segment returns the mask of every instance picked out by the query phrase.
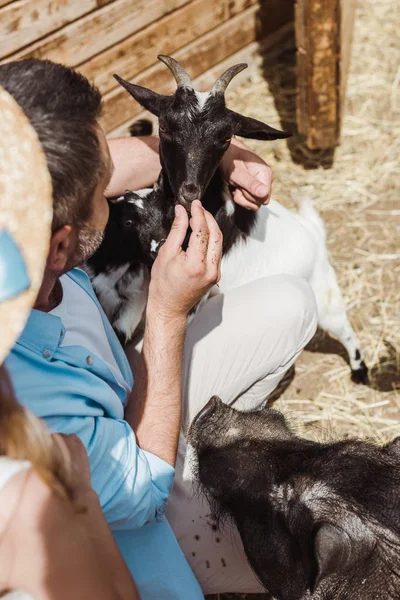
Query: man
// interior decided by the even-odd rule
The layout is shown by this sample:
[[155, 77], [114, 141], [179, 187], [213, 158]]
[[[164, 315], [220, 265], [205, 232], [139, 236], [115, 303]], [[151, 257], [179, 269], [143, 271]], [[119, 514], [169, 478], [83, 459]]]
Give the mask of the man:
[[[28, 60], [0, 66], [0, 83], [15, 97], [36, 129], [45, 152], [53, 183], [54, 207], [52, 235], [45, 275], [36, 305], [24, 331], [7, 363], [18, 397], [56, 431], [80, 436], [88, 451], [92, 481], [111, 529], [137, 584], [142, 600], [151, 598], [197, 600], [207, 593], [230, 591], [256, 592], [261, 588], [246, 563], [240, 543], [216, 536], [205, 505], [191, 497], [191, 480], [182, 469], [187, 448], [182, 434], [175, 483], [167, 512], [178, 542], [163, 512], [173, 484], [182, 410], [184, 427], [214, 392], [236, 406], [251, 407], [264, 401], [313, 334], [317, 323], [313, 294], [305, 283], [292, 277], [273, 277], [243, 286], [208, 301], [185, 332], [187, 312], [220, 276], [221, 234], [213, 218], [197, 202], [193, 203], [190, 223], [193, 233], [186, 253], [181, 247], [188, 225], [187, 213], [178, 205], [174, 225], [152, 269], [143, 346], [134, 386], [130, 366], [96, 299], [86, 274], [77, 268], [99, 245], [109, 212], [104, 194], [115, 195], [127, 188], [136, 189], [155, 180], [160, 165], [142, 140], [117, 140], [107, 144], [98, 122], [101, 106], [99, 93], [81, 76], [63, 66], [44, 61]], [[270, 172], [250, 151], [233, 145], [224, 157], [223, 169], [231, 183], [240, 188], [234, 200], [254, 209], [268, 200]], [[190, 561], [200, 586], [186, 560]]]

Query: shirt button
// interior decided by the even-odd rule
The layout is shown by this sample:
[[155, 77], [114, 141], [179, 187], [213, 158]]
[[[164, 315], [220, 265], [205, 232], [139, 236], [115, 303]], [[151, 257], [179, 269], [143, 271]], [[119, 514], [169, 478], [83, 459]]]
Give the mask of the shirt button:
[[88, 365], [93, 365], [93, 357], [89, 355], [86, 357], [86, 361]]
[[46, 358], [50, 358], [51, 354], [50, 350], [47, 349], [43, 351], [43, 357]]

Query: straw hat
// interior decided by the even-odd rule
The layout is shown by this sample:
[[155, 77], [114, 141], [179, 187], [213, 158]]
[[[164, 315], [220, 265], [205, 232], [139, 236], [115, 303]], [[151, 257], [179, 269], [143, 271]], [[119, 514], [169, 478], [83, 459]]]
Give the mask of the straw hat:
[[52, 205], [52, 187], [45, 156], [36, 133], [20, 107], [6, 91], [0, 87], [0, 365], [22, 331], [41, 284], [51, 233]]

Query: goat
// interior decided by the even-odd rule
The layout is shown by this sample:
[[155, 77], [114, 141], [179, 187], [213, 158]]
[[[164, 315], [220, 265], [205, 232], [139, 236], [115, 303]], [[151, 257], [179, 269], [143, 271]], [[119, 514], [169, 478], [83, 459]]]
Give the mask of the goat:
[[382, 448], [363, 441], [349, 440], [323, 444], [299, 438], [289, 428], [283, 415], [272, 409], [243, 413], [228, 406], [214, 396], [194, 420], [189, 431], [189, 441], [195, 450], [195, 466], [200, 483], [217, 518], [227, 518], [235, 523], [241, 536], [248, 561], [263, 585], [278, 600], [398, 600], [400, 594], [400, 437]]
[[180, 64], [171, 57], [161, 55], [157, 57], [168, 66], [177, 81], [177, 91], [171, 96], [164, 96], [114, 75], [118, 82], [145, 108], [159, 118], [160, 152], [162, 185], [166, 196], [188, 208], [194, 199], [201, 199], [204, 206], [217, 220], [224, 237], [223, 247], [222, 276], [219, 284], [221, 292], [259, 278], [275, 274], [291, 274], [300, 276], [309, 282], [316, 296], [320, 327], [338, 337], [348, 352], [353, 382], [368, 383], [368, 371], [363, 358], [359, 342], [348, 320], [343, 300], [334, 271], [328, 259], [323, 222], [307, 198], [300, 198], [298, 214], [294, 213], [272, 200], [267, 207], [261, 207], [257, 214], [234, 203], [230, 188], [223, 179], [219, 167], [222, 158], [229, 146], [233, 135], [262, 140], [271, 140], [289, 137], [289, 133], [279, 131], [257, 120], [239, 114], [226, 108], [224, 94], [231, 79], [248, 65], [239, 64], [230, 68], [218, 78], [210, 92], [199, 92], [195, 90], [189, 76]]
[[169, 233], [173, 220], [173, 203], [165, 201], [164, 193], [156, 185], [154, 189], [146, 189], [135, 192], [127, 191], [123, 196], [109, 201], [110, 215], [102, 243], [94, 255], [88, 259], [85, 267], [100, 303], [122, 344], [130, 340], [142, 322], [148, 294], [149, 272], [161, 245]]

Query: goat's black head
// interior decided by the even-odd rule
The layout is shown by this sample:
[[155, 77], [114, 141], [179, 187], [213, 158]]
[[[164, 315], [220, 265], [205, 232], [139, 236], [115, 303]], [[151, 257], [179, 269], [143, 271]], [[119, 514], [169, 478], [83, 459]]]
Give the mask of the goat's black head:
[[135, 192], [126, 191], [124, 195], [112, 201], [110, 213], [110, 217], [114, 224], [114, 229], [120, 232], [120, 240], [125, 252], [131, 253], [134, 260], [141, 260], [150, 266], [155, 259], [160, 247], [167, 237], [174, 219], [172, 203], [166, 201], [162, 190], [158, 185], [153, 189], [146, 189]]
[[233, 77], [246, 68], [247, 64], [239, 64], [230, 68], [218, 78], [210, 92], [198, 92], [194, 90], [190, 77], [178, 62], [167, 56], [161, 55], [157, 57], [170, 68], [177, 82], [177, 90], [173, 96], [165, 96], [126, 81], [115, 75], [117, 80], [141, 105], [159, 118], [160, 150], [160, 159], [175, 198], [188, 209], [193, 200], [202, 198], [206, 189], [231, 141], [233, 135], [264, 140], [270, 140], [289, 137], [290, 133], [279, 131], [255, 119], [243, 116], [226, 108], [224, 94], [227, 87]]
[[292, 433], [281, 414], [269, 409], [248, 413], [235, 411], [214, 397], [192, 423], [189, 438], [197, 453], [199, 480], [217, 513], [233, 518], [239, 530], [249, 562], [266, 588], [279, 600], [391, 600], [400, 598], [400, 437], [383, 449], [366, 442], [350, 440], [326, 444], [301, 439]]

